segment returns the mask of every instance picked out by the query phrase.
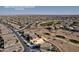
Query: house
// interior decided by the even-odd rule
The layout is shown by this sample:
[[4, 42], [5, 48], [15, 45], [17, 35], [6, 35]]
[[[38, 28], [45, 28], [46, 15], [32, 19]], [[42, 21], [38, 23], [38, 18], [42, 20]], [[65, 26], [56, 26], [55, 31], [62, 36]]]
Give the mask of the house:
[[34, 44], [39, 44], [44, 43], [44, 40], [41, 38], [35, 38], [29, 41], [32, 42]]

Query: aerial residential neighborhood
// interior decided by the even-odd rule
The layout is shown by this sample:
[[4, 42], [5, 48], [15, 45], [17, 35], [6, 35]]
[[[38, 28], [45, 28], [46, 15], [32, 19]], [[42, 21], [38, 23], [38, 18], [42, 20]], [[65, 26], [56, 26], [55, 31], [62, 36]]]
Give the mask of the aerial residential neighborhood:
[[66, 51], [70, 52], [74, 51], [75, 52], [79, 51], [79, 16], [77, 15], [16, 15], [12, 16], [12, 15], [10, 16], [0, 16], [0, 51], [5, 52], [45, 52], [49, 51], [50, 53], [50, 51], [55, 52], [68, 52]]

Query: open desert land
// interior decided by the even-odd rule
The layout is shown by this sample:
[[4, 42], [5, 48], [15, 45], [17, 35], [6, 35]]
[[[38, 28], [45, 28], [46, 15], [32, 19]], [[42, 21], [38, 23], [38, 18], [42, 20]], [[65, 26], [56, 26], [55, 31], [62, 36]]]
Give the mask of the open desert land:
[[78, 52], [79, 50], [79, 15], [12, 15], [14, 16], [10, 15], [6, 15], [8, 16], [0, 16], [0, 36], [3, 38], [4, 42], [4, 48], [0, 48], [2, 50], [0, 51], [9, 52], [11, 51], [16, 52], [23, 52], [21, 51], [30, 52], [52, 52], [50, 51], [55, 52]]

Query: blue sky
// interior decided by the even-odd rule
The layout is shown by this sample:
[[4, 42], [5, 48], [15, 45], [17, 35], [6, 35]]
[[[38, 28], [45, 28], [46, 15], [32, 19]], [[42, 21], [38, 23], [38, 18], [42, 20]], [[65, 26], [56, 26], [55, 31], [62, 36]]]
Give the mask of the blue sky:
[[12, 6], [14, 7], [9, 6], [5, 7], [6, 6], [0, 6], [0, 15], [11, 15], [15, 14], [13, 15], [20, 14], [27, 14], [25, 15], [32, 14], [45, 14], [45, 15], [47, 14], [52, 15], [50, 14], [55, 15], [79, 15], [79, 7], [77, 6], [19, 6], [21, 7], [17, 6]]

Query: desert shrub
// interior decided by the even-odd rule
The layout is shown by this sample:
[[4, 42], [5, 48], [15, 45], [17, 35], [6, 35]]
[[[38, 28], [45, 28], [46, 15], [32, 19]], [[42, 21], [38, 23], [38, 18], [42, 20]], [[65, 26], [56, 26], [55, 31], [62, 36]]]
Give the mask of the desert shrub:
[[68, 40], [73, 43], [79, 44], [79, 41], [72, 39]]
[[60, 38], [65, 39], [65, 37], [61, 35], [56, 35], [56, 37]]

